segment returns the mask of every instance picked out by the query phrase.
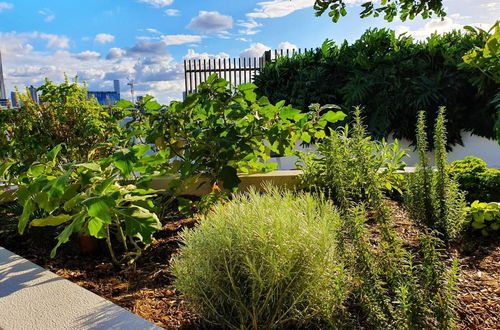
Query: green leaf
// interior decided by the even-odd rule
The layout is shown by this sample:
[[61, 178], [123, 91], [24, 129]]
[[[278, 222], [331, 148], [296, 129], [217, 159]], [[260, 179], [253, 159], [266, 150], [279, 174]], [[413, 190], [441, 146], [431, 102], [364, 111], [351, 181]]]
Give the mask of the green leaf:
[[320, 130], [316, 132], [315, 131], [314, 137], [320, 139], [322, 139], [326, 137], [326, 135], [324, 130]]
[[284, 108], [283, 109], [280, 113], [280, 118], [285, 120], [286, 119], [292, 119], [297, 115], [301, 113], [301, 110], [295, 109], [289, 106]]
[[30, 226], [38, 227], [51, 226], [57, 226], [68, 221], [72, 218], [72, 216], [67, 214], [62, 214], [54, 216], [52, 215], [44, 218], [35, 219], [30, 222]]
[[36, 178], [41, 175], [44, 171], [46, 167], [46, 165], [45, 164], [41, 164], [37, 163], [39, 164], [34, 164], [30, 166], [28, 170], [28, 174]]
[[311, 136], [308, 134], [310, 133], [304, 132], [301, 134], [301, 138], [304, 142], [309, 143], [311, 142]]
[[152, 242], [152, 236], [157, 230], [161, 229], [161, 224], [158, 218], [155, 214], [144, 208], [135, 206], [120, 213], [124, 214], [125, 229], [126, 235], [130, 237], [136, 237], [140, 238], [143, 243], [148, 244]]
[[31, 199], [27, 199], [23, 206], [23, 211], [20, 217], [19, 216], [18, 226], [18, 230], [19, 234], [23, 234], [28, 223], [31, 215], [34, 210], [36, 209], [36, 205], [35, 204]]
[[49, 152], [46, 155], [48, 161], [51, 162], [55, 162], [55, 160], [57, 156], [61, 150], [62, 149], [62, 145], [60, 144], [55, 147]]
[[83, 214], [77, 214], [79, 215], [75, 216], [71, 224], [65, 227], [65, 228], [57, 237], [58, 242], [51, 252], [51, 258], [54, 258], [56, 254], [58, 247], [63, 244], [69, 241], [69, 240], [71, 236], [74, 232], [78, 232], [81, 230], [83, 223], [84, 225], [85, 218]]
[[82, 167], [90, 170], [95, 172], [99, 172], [101, 171], [101, 167], [99, 164], [92, 162], [90, 163], [86, 163], [76, 164], [73, 166], [78, 167]]
[[105, 224], [101, 219], [97, 218], [94, 217], [89, 220], [87, 226], [90, 235], [94, 237], [99, 239], [106, 238], [107, 234]]
[[246, 91], [252, 91], [256, 89], [258, 87], [254, 84], [250, 83], [244, 83], [246, 84], [242, 84], [237, 87], [239, 91], [245, 92]]
[[341, 111], [335, 111], [337, 112], [331, 111], [326, 112], [321, 118], [331, 123], [335, 123], [335, 122], [344, 120], [346, 116], [346, 114]]
[[124, 109], [128, 109], [133, 108], [135, 107], [134, 103], [125, 99], [122, 99], [120, 100], [113, 105], [115, 106]]
[[86, 207], [88, 215], [97, 218], [109, 224], [111, 223], [111, 209], [115, 204], [114, 200], [107, 196], [101, 196], [97, 197], [92, 197], [85, 200], [81, 203]]

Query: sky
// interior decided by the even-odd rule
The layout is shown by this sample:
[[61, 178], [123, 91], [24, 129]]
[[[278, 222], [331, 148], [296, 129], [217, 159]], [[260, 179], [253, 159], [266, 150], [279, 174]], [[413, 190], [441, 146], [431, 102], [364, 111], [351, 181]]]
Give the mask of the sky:
[[2, 53], [5, 84], [8, 96], [15, 86], [22, 88], [29, 85], [40, 86], [46, 77], [55, 82], [63, 81], [65, 72], [70, 78], [78, 75], [80, 81], [85, 80], [91, 90], [112, 90], [114, 78], [120, 80], [123, 98], [131, 98], [127, 85], [128, 79], [135, 80], [136, 95], [152, 94], [162, 103], [181, 98], [184, 87], [183, 60], [234, 57], [246, 57], [261, 56], [266, 49], [286, 49], [319, 47], [327, 37], [339, 43], [345, 40], [354, 41], [368, 28], [385, 27], [423, 39], [434, 31], [443, 32], [469, 25], [489, 27], [500, 17], [500, 0], [445, 0], [444, 4], [448, 15], [443, 21], [439, 19], [385, 22], [382, 18], [359, 18], [360, 6], [366, 0], [349, 0], [348, 15], [335, 24], [327, 16], [315, 17], [313, 8], [314, 0], [271, 0], [263, 1], [241, 0], [217, 0], [205, 1], [195, 0], [44, 0], [0, 0], [0, 49]]

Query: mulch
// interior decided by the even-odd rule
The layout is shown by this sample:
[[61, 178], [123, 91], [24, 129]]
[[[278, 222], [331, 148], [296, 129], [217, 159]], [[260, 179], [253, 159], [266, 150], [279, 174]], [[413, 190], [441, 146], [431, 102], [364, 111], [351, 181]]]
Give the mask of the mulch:
[[[0, 210], [0, 245], [53, 272], [115, 303], [161, 327], [169, 329], [197, 329], [203, 326], [200, 319], [191, 312], [181, 296], [172, 285], [173, 278], [169, 271], [170, 258], [179, 250], [181, 230], [196, 226], [196, 220], [183, 218], [177, 214], [170, 214], [168, 219], [163, 219], [163, 228], [155, 234], [156, 241], [151, 244], [134, 266], [126, 269], [118, 268], [112, 264], [104, 247], [95, 255], [81, 255], [76, 241], [65, 244], [54, 260], [48, 256], [55, 242], [46, 239], [47, 231], [38, 231], [34, 228], [26, 235], [21, 237], [16, 234], [17, 221], [12, 209]], [[449, 249], [449, 254], [459, 259], [460, 263], [457, 310], [459, 329], [500, 329], [500, 245], [499, 239], [472, 236], [465, 239], [466, 243]], [[396, 231], [406, 247], [411, 248], [418, 245], [419, 230], [409, 218], [400, 203], [391, 201], [390, 205]]]

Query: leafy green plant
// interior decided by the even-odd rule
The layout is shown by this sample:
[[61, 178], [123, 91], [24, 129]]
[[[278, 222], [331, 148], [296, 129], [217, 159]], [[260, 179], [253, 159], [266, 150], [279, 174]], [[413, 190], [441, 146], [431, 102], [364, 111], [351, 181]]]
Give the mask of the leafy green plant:
[[349, 287], [346, 281], [348, 276], [341, 263], [337, 261], [333, 242], [330, 238], [339, 217], [330, 203], [306, 194], [294, 195], [290, 192], [279, 191], [275, 188], [268, 188], [267, 195], [251, 192], [247, 195], [238, 195], [225, 205], [220, 204], [202, 219], [198, 227], [183, 233], [183, 245], [171, 265], [176, 288], [180, 290], [190, 306], [207, 320], [219, 326], [234, 328], [271, 329], [294, 325], [306, 325], [315, 318], [338, 309], [347, 297]]
[[[368, 131], [376, 139], [387, 138], [392, 135], [396, 138], [416, 142], [415, 130], [417, 114], [422, 109], [435, 109], [446, 104], [448, 115], [448, 144], [453, 145], [462, 142], [461, 131], [465, 130], [477, 135], [490, 138], [495, 138], [493, 127], [498, 109], [492, 101], [498, 93], [498, 83], [488, 80], [480, 70], [463, 65], [462, 56], [475, 47], [483, 48], [487, 39], [483, 31], [477, 34], [454, 31], [440, 35], [434, 34], [422, 42], [406, 34], [398, 35], [389, 29], [369, 29], [355, 42], [336, 44], [328, 40], [315, 50], [295, 54], [289, 58], [282, 57], [267, 63], [255, 80], [258, 95], [266, 95], [272, 103], [285, 99], [296, 109], [307, 110], [310, 103], [339, 104], [345, 113], [352, 117], [352, 108], [361, 104], [366, 107], [364, 114]], [[428, 112], [429, 121], [435, 120], [438, 111]], [[475, 82], [479, 79], [485, 82], [480, 85]]]
[[385, 142], [373, 141], [367, 134], [361, 118], [361, 109], [357, 108], [354, 114], [354, 122], [336, 130], [332, 130], [329, 137], [317, 144], [318, 153], [310, 155], [302, 155], [304, 163], [302, 166], [303, 172], [300, 179], [304, 186], [330, 193], [337, 201], [342, 208], [346, 209], [354, 202], [366, 202], [370, 207], [375, 208], [380, 205], [383, 190], [402, 192], [403, 174], [397, 172], [404, 168], [403, 158], [406, 152], [399, 150], [397, 139], [391, 146]]
[[345, 116], [342, 112], [329, 110], [335, 106], [313, 106], [306, 114], [285, 104], [284, 100], [275, 105], [270, 103], [266, 97], [258, 98], [254, 91], [257, 86], [250, 84], [241, 85], [233, 89], [227, 81], [219, 78], [214, 74], [198, 87], [198, 92], [191, 94], [182, 102], [172, 102], [166, 109], [154, 110], [148, 120], [151, 128], [146, 138], [146, 143], [154, 143], [157, 149], [167, 151], [172, 157], [171, 165], [180, 175], [180, 181], [196, 176], [208, 176], [211, 185], [216, 183], [222, 187], [234, 191], [239, 183], [238, 173], [263, 172], [275, 169], [276, 163], [266, 163], [272, 151], [285, 155], [291, 154], [298, 139], [309, 142], [314, 138], [319, 139], [325, 137], [324, 130], [327, 124], [343, 120]]
[[64, 157], [72, 161], [84, 161], [107, 155], [111, 150], [104, 148], [95, 148], [111, 138], [120, 136], [121, 132], [119, 123], [122, 117], [115, 113], [108, 107], [103, 107], [94, 99], [89, 99], [85, 88], [79, 87], [78, 82], [71, 83], [67, 80], [62, 85], [55, 85], [47, 79], [44, 85], [38, 88], [40, 103], [34, 102], [28, 92], [24, 94], [17, 92], [16, 95], [18, 108], [4, 110], [0, 112], [0, 156], [4, 159], [11, 159], [17, 161], [17, 165], [11, 169], [19, 173], [33, 162], [59, 144], [64, 144]]
[[[378, 17], [382, 14], [385, 21], [392, 22], [394, 18], [398, 18], [402, 21], [409, 19], [411, 20], [420, 15], [424, 19], [430, 18], [433, 14], [438, 17], [442, 17], [446, 16], [443, 6], [442, 0], [429, 1], [425, 0], [383, 0], [377, 8], [376, 1], [367, 1], [362, 4], [363, 9], [360, 14], [361, 19], [369, 16]], [[347, 16], [347, 10], [348, 1], [344, 0], [316, 0], [314, 6], [316, 12], [316, 16], [320, 16], [328, 11], [328, 15], [336, 24], [341, 16]]]
[[481, 159], [474, 156], [468, 156], [461, 160], [453, 161], [450, 165], [450, 172], [458, 182], [461, 190], [465, 191], [467, 200], [471, 202], [478, 200], [486, 202], [492, 202], [499, 201], [500, 197], [500, 169], [487, 168], [487, 164]]
[[405, 197], [405, 202], [412, 218], [416, 221], [440, 232], [446, 240], [457, 238], [463, 227], [465, 219], [465, 201], [463, 192], [459, 189], [458, 184], [454, 178], [450, 175], [447, 160], [446, 144], [445, 109], [440, 107], [434, 128], [434, 155], [436, 166], [435, 172], [430, 166], [427, 153], [428, 150], [424, 111], [419, 114], [417, 126], [417, 148], [419, 159], [414, 175], [409, 176]]
[[[59, 226], [62, 230], [57, 237], [57, 243], [50, 256], [54, 257], [59, 246], [67, 242], [74, 233], [84, 233], [99, 239], [105, 239], [112, 259], [116, 263], [127, 261], [132, 262], [140, 256], [143, 246], [151, 243], [153, 233], [161, 227], [158, 217], [150, 210], [154, 207], [151, 201], [157, 191], [141, 187], [147, 180], [148, 173], [152, 173], [148, 167], [165, 161], [158, 155], [145, 155], [149, 148], [146, 144], [126, 149], [119, 149], [109, 157], [93, 162], [61, 164], [57, 159], [62, 147], [58, 146], [48, 153], [44, 162], [36, 162], [31, 165], [26, 173], [19, 178], [17, 196], [23, 210], [19, 220], [19, 233], [23, 234], [28, 227]], [[118, 259], [112, 246], [112, 237], [116, 237], [124, 253], [123, 258]], [[133, 172], [145, 175], [134, 182], [125, 182], [124, 179], [129, 179]]]
[[500, 203], [496, 202], [484, 203], [486, 202], [480, 202], [476, 200], [467, 209], [467, 220], [469, 224], [473, 230], [480, 230], [483, 235], [487, 236], [491, 234], [498, 233], [500, 226]]

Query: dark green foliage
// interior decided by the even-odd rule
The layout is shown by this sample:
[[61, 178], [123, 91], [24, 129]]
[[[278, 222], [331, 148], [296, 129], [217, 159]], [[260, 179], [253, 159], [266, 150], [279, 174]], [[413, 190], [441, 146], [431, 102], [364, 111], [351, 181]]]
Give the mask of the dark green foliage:
[[450, 166], [450, 172], [458, 182], [461, 190], [465, 191], [467, 201], [470, 202], [477, 200], [484, 202], [495, 202], [500, 201], [500, 169], [487, 168], [487, 164], [480, 158], [472, 156], [468, 156], [461, 160], [453, 161]]
[[[301, 54], [295, 54], [290, 58], [282, 57], [268, 64], [256, 78], [257, 91], [258, 95], [266, 95], [273, 102], [286, 98], [297, 109], [307, 109], [308, 104], [315, 103], [326, 104], [331, 103], [341, 105], [346, 113], [354, 106], [362, 105], [366, 107], [365, 113], [368, 130], [375, 138], [388, 137], [392, 132], [397, 139], [405, 138], [411, 141], [416, 142], [414, 129], [418, 112], [422, 109], [437, 109], [442, 105], [447, 105], [448, 121], [448, 142], [452, 145], [461, 142], [460, 131], [467, 130], [477, 135], [490, 138], [494, 137], [493, 126], [496, 116], [495, 106], [491, 102], [498, 90], [498, 84], [484, 78], [481, 87], [475, 83], [478, 77], [484, 77], [480, 70], [470, 67], [459, 67], [462, 62], [462, 56], [475, 46], [482, 47], [487, 39], [483, 33], [475, 34], [462, 34], [456, 31], [440, 35], [433, 35], [421, 43], [406, 35], [396, 36], [395, 32], [385, 29], [370, 29], [351, 45], [345, 42], [338, 46], [330, 41], [325, 42], [321, 48]], [[428, 112], [429, 120], [434, 121], [437, 115], [437, 110]]]
[[465, 200], [463, 192], [459, 189], [458, 184], [454, 178], [450, 176], [447, 160], [446, 143], [446, 121], [444, 115], [445, 108], [441, 106], [434, 128], [434, 157], [436, 165], [435, 171], [430, 167], [427, 152], [427, 138], [425, 132], [425, 117], [423, 111], [419, 114], [417, 126], [417, 146], [419, 158], [415, 173], [409, 176], [405, 196], [405, 202], [412, 218], [419, 223], [440, 232], [445, 240], [456, 239], [460, 234], [465, 221]]
[[317, 143], [318, 152], [310, 155], [303, 154], [303, 173], [300, 178], [303, 185], [310, 189], [318, 189], [331, 195], [343, 209], [347, 209], [354, 203], [365, 202], [372, 208], [377, 208], [382, 200], [384, 190], [401, 192], [402, 174], [396, 172], [404, 168], [403, 158], [406, 152], [399, 150], [397, 139], [391, 146], [385, 142], [373, 141], [367, 134], [361, 118], [361, 111], [358, 107], [355, 111], [353, 123], [331, 131], [329, 136], [324, 141]]
[[176, 279], [174, 283], [191, 307], [207, 321], [222, 327], [237, 329], [312, 328], [319, 323], [334, 329], [453, 329], [455, 287], [457, 263], [450, 270], [445, 263], [440, 240], [430, 234], [420, 237], [420, 245], [413, 250], [406, 250], [396, 235], [387, 208], [381, 203], [381, 216], [386, 220], [377, 222], [375, 231], [381, 233], [376, 243], [369, 231], [363, 206], [359, 206], [342, 214], [335, 210], [331, 202], [321, 196], [280, 191], [276, 188], [269, 188], [265, 194], [252, 193], [238, 196], [224, 205], [219, 205], [203, 219], [198, 227], [184, 232], [184, 243], [171, 266]]
[[[375, 17], [383, 16], [384, 20], [392, 22], [394, 18], [398, 18], [402, 21], [411, 20], [420, 15], [424, 19], [430, 18], [433, 14], [439, 17], [444, 17], [446, 14], [444, 10], [442, 0], [390, 0], [388, 1], [382, 1], [378, 7], [378, 1], [367, 1], [362, 4], [363, 10], [360, 14], [361, 18], [372, 16]], [[344, 0], [316, 0], [314, 6], [316, 12], [316, 16], [321, 16], [327, 11], [333, 22], [337, 22], [341, 16], [347, 16], [347, 11], [348, 1]]]

